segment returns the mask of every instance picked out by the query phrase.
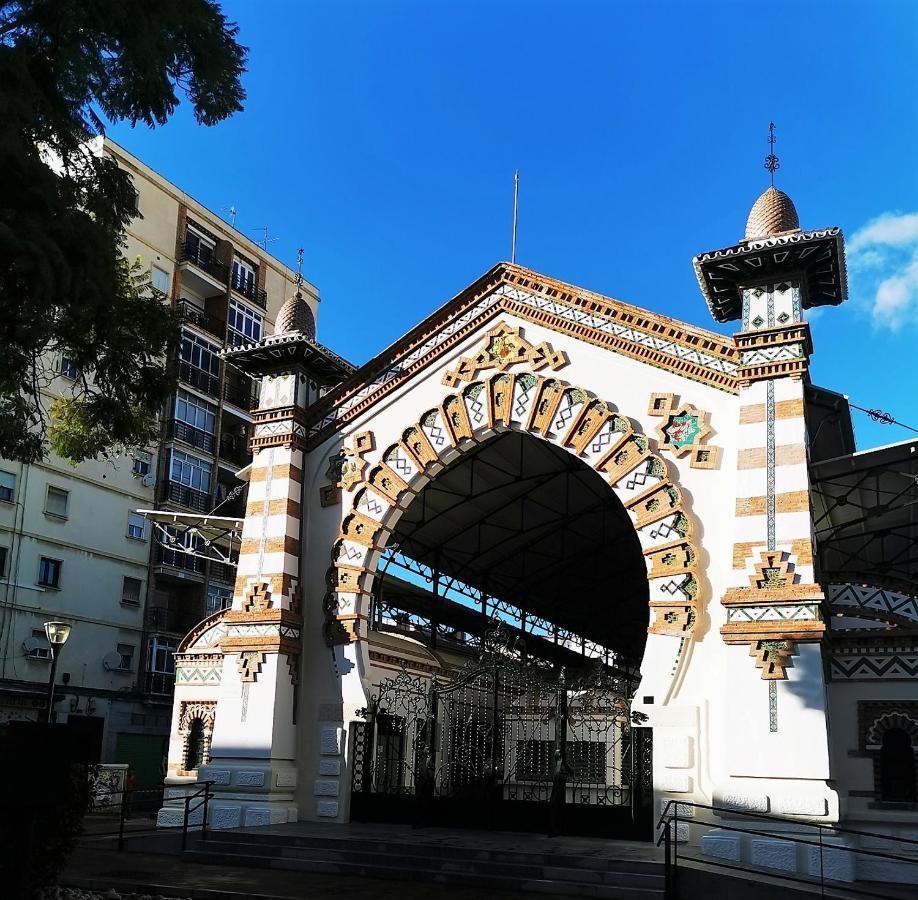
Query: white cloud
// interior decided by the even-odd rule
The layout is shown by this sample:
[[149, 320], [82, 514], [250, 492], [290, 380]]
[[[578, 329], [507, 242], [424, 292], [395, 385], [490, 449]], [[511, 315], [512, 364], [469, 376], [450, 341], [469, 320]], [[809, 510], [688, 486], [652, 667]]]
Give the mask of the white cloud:
[[869, 307], [871, 318], [876, 326], [897, 331], [905, 326], [918, 324], [918, 213], [896, 213], [888, 212], [874, 219], [855, 232], [847, 243], [847, 249], [854, 297], [860, 296]]

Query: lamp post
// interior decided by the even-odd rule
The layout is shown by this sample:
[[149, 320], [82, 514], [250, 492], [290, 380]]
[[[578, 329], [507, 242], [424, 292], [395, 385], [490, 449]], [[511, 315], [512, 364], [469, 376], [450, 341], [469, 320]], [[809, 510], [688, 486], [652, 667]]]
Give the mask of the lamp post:
[[50, 621], [43, 624], [51, 649], [52, 661], [49, 681], [47, 703], [47, 722], [51, 723], [53, 719], [53, 709], [56, 669], [57, 665], [59, 648], [61, 648], [70, 636], [71, 625], [62, 622]]

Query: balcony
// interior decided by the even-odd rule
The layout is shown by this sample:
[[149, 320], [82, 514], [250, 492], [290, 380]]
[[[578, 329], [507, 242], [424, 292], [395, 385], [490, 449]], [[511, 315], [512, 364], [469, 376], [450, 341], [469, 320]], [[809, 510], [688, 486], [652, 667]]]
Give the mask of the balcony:
[[246, 386], [228, 381], [223, 384], [223, 398], [226, 402], [235, 406], [239, 409], [249, 412], [257, 408], [259, 400], [259, 396], [253, 385]]
[[171, 696], [174, 692], [175, 680], [175, 673], [147, 672], [145, 678], [144, 689], [145, 693], [155, 695]]
[[180, 266], [184, 280], [197, 292], [206, 297], [225, 295], [228, 278], [228, 267], [217, 261], [213, 254], [213, 250], [201, 241], [186, 239], [179, 252]]
[[[228, 585], [234, 585], [236, 577], [236, 567], [232, 565], [220, 563], [212, 562], [210, 568], [210, 581]], [[230, 515], [220, 510], [219, 515]]]
[[[163, 485], [159, 500], [167, 500], [197, 512], [206, 513], [210, 512], [212, 505], [211, 499], [209, 494], [178, 483], [173, 481], [166, 481]], [[182, 553], [178, 553], [169, 549], [167, 552], [175, 554], [188, 560], [193, 560], [201, 563], [201, 571], [203, 571], [203, 561]], [[175, 565], [179, 564], [170, 562], [166, 564]], [[157, 548], [165, 550], [167, 548]]]
[[219, 379], [211, 374], [190, 364], [183, 360], [179, 360], [178, 367], [179, 380], [215, 398], [219, 398]]
[[233, 272], [231, 279], [231, 285], [233, 290], [253, 303], [263, 309], [267, 309], [267, 295], [266, 291], [257, 287], [253, 279], [243, 279], [238, 272]]
[[223, 340], [226, 328], [226, 323], [208, 314], [185, 299], [181, 299], [176, 302], [175, 308], [180, 312], [182, 320], [198, 327], [210, 334]]
[[220, 460], [236, 465], [239, 469], [245, 466], [251, 462], [252, 457], [248, 450], [246, 439], [235, 435], [224, 435], [220, 442], [218, 455]]
[[167, 437], [182, 441], [206, 452], [213, 453], [215, 445], [215, 436], [205, 431], [178, 420], [172, 420], [167, 423]]

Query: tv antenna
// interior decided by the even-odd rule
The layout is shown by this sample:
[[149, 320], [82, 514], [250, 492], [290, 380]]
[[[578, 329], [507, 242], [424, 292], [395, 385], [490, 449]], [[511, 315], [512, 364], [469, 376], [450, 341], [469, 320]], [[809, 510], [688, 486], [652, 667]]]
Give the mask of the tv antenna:
[[237, 210], [233, 204], [228, 207], [222, 208], [221, 212], [222, 211], [228, 214], [231, 225], [235, 227], [236, 222]]
[[265, 225], [252, 230], [263, 232], [263, 236], [256, 241], [266, 252], [269, 244], [274, 243], [280, 239], [279, 237], [269, 237], [269, 226]]

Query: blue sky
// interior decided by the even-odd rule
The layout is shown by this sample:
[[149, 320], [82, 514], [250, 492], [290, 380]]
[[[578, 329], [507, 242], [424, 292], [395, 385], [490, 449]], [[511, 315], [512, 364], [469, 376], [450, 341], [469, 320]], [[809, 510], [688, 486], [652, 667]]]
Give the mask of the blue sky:
[[[918, 331], [918, 105], [915, 87], [918, 5], [908, 0], [797, 2], [507, 2], [279, 2], [234, 0], [223, 5], [251, 50], [245, 111], [215, 128], [197, 127], [184, 106], [168, 125], [156, 131], [117, 125], [110, 135], [213, 210], [236, 206], [238, 227], [255, 238], [264, 224], [279, 238], [268, 249], [292, 264], [297, 246], [305, 247], [305, 273], [321, 290], [319, 338], [356, 363], [364, 362], [510, 252], [513, 169], [521, 169], [519, 262], [557, 278], [699, 325], [732, 333], [710, 319], [690, 267], [693, 254], [733, 244], [742, 234], [748, 209], [769, 180], [762, 166], [769, 119], [777, 123], [781, 167], [775, 182], [795, 200], [804, 229], [840, 224], [849, 239], [850, 299], [843, 307], [823, 311], [814, 318], [813, 381], [918, 427], [914, 349]], [[860, 448], [909, 438], [905, 429], [877, 425], [855, 412]]]

